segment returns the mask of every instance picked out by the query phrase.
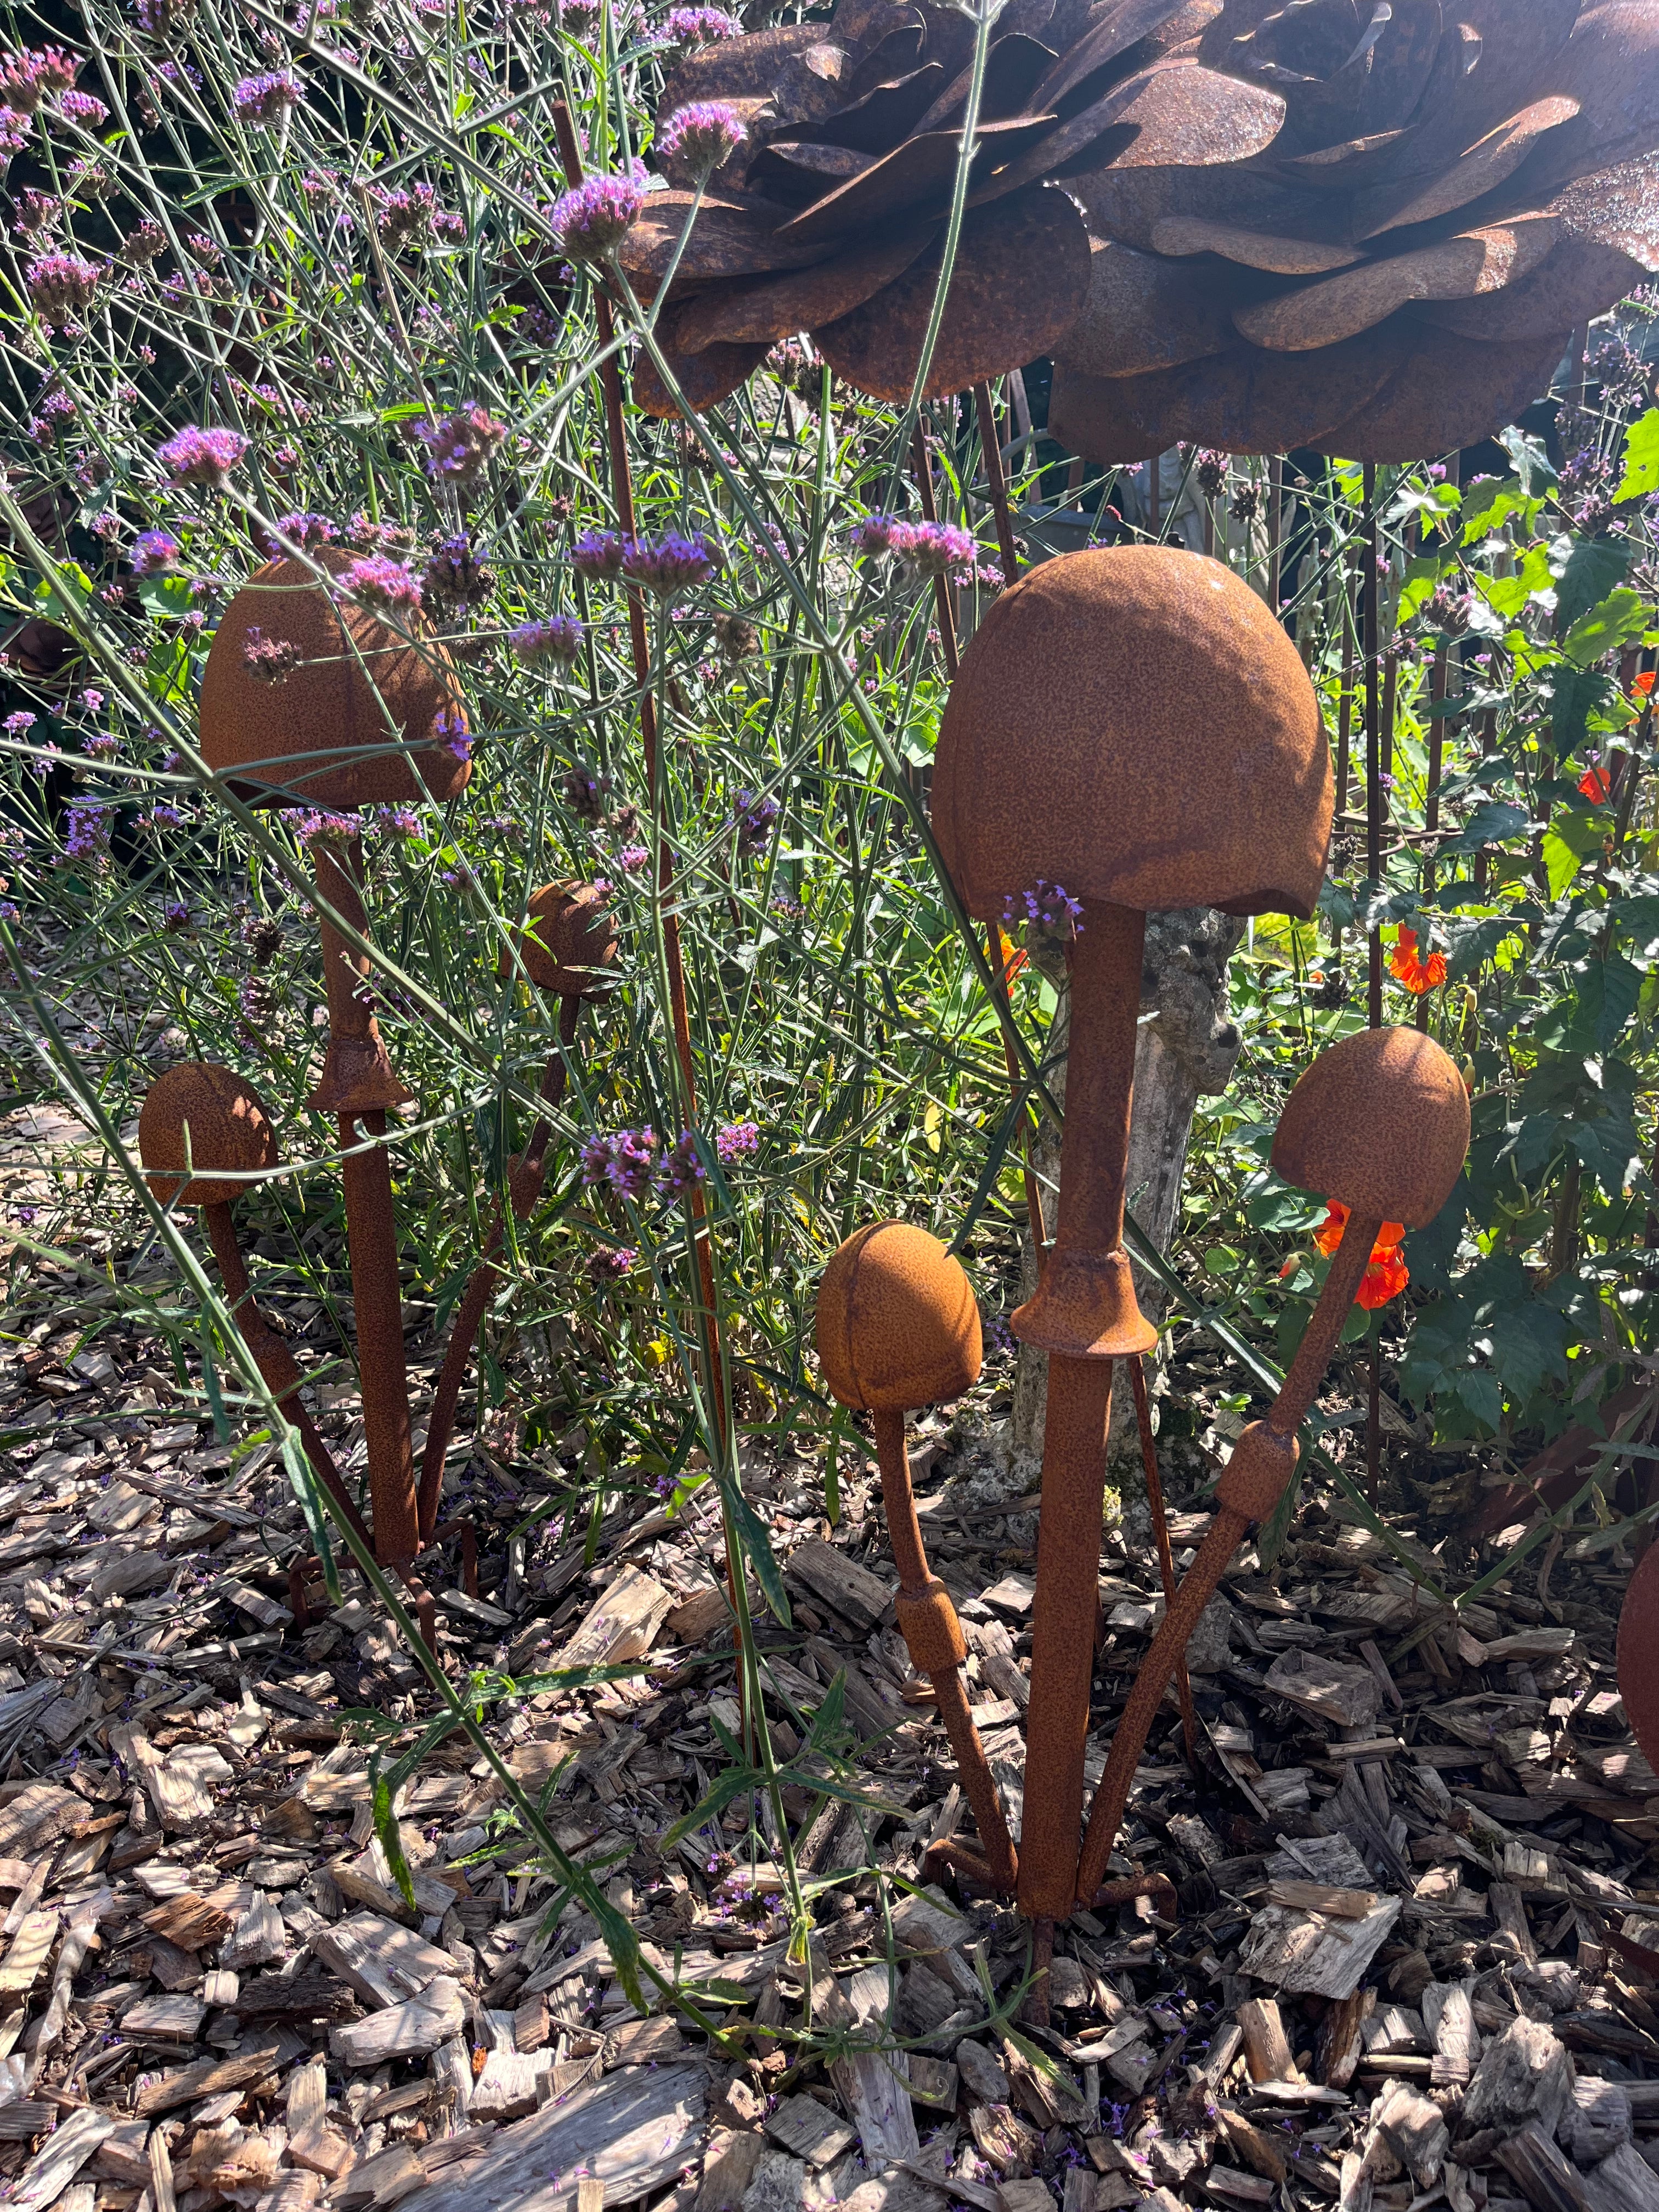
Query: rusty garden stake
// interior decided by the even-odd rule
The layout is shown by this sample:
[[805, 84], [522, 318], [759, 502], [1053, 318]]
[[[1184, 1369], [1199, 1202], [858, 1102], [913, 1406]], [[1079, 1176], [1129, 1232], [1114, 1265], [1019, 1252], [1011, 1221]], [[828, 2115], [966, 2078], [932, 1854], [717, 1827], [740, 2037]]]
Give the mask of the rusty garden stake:
[[974, 1293], [962, 1267], [925, 1231], [888, 1220], [858, 1230], [832, 1256], [821, 1281], [817, 1304], [816, 1340], [823, 1375], [836, 1399], [852, 1409], [872, 1413], [889, 1535], [900, 1583], [895, 1613], [913, 1664], [929, 1679], [978, 1830], [981, 1856], [948, 1842], [936, 1846], [934, 1855], [988, 1889], [1012, 1891], [1017, 1880], [1018, 1862], [986, 1754], [972, 1719], [960, 1671], [968, 1654], [957, 1616], [945, 1587], [928, 1569], [915, 1504], [904, 1438], [905, 1412], [961, 1396], [979, 1376], [982, 1353], [981, 1324]]
[[1079, 1903], [1092, 1899], [1103, 1878], [1152, 1722], [1188, 1639], [1245, 1533], [1272, 1513], [1291, 1480], [1298, 1454], [1296, 1432], [1308, 1412], [1386, 1220], [1426, 1227], [1449, 1198], [1467, 1155], [1470, 1128], [1468, 1096], [1455, 1065], [1439, 1046], [1412, 1027], [1396, 1027], [1358, 1032], [1319, 1056], [1299, 1079], [1285, 1108], [1273, 1147], [1273, 1168], [1288, 1182], [1348, 1207], [1348, 1218], [1310, 1323], [1268, 1415], [1243, 1430], [1218, 1486], [1212, 1523], [1144, 1660], [1115, 1731], [1091, 1815], [1076, 1886]]
[[[547, 1059], [540, 1088], [542, 1109], [522, 1154], [509, 1163], [509, 1196], [515, 1219], [526, 1222], [535, 1209], [544, 1182], [552, 1115], [562, 1100], [582, 1003], [605, 992], [617, 949], [616, 927], [596, 886], [550, 882], [531, 894], [526, 928], [501, 955], [499, 971], [504, 981], [521, 969], [539, 989], [560, 1001], [558, 1039]], [[453, 1322], [428, 1423], [416, 1505], [422, 1541], [429, 1541], [436, 1532], [445, 1462], [464, 1377], [482, 1317], [500, 1273], [498, 1258], [504, 1239], [504, 1224], [499, 1199], [493, 1212], [483, 1256], [474, 1271]]]
[[1332, 816], [1330, 760], [1314, 692], [1295, 647], [1255, 592], [1220, 564], [1180, 551], [1139, 546], [1079, 552], [1043, 564], [994, 603], [964, 656], [940, 729], [933, 790], [933, 829], [960, 896], [974, 917], [994, 921], [1033, 885], [1060, 886], [1082, 906], [1073, 957], [1073, 1012], [1058, 1225], [1036, 1295], [1012, 1316], [1015, 1333], [1050, 1354], [1018, 1901], [1038, 1923], [1067, 1916], [1076, 1897], [1112, 1363], [1149, 1349], [1156, 1335], [1138, 1310], [1122, 1232], [1127, 1139], [1146, 911], [1202, 902], [1237, 913], [1288, 910], [1307, 919], [1322, 879]]

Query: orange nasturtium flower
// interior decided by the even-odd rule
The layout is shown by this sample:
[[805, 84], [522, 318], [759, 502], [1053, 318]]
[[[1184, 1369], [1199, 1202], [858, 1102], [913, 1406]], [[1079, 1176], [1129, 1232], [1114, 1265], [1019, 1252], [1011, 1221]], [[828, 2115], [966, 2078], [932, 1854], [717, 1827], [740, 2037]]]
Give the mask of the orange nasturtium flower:
[[1607, 773], [1598, 767], [1589, 768], [1578, 782], [1577, 788], [1580, 793], [1595, 805], [1605, 804], [1610, 796], [1611, 786]]
[[[1381, 1227], [1366, 1271], [1357, 1292], [1357, 1302], [1368, 1311], [1385, 1305], [1405, 1289], [1409, 1279], [1408, 1267], [1400, 1248], [1405, 1231], [1404, 1224], [1387, 1221]], [[1349, 1209], [1340, 1201], [1330, 1200], [1327, 1218], [1313, 1238], [1316, 1248], [1328, 1256], [1335, 1252], [1349, 1219]]]
[[1002, 963], [1005, 986], [1010, 985], [1029, 964], [1029, 954], [1024, 948], [1017, 947], [1006, 932], [999, 928], [997, 933], [1000, 956]]
[[1631, 687], [1632, 698], [1646, 701], [1651, 698], [1656, 681], [1656, 672], [1651, 671], [1639, 672], [1634, 679]]
[[1407, 990], [1421, 996], [1444, 983], [1449, 967], [1444, 953], [1431, 951], [1425, 958], [1419, 954], [1417, 933], [1403, 924], [1397, 932], [1396, 942], [1389, 957], [1389, 971]]

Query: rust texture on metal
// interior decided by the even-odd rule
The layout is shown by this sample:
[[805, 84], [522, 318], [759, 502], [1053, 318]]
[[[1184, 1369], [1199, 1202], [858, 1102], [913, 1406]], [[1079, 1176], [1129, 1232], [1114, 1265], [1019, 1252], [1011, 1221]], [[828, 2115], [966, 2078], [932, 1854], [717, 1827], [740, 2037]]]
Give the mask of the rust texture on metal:
[[[374, 615], [325, 590], [306, 562], [287, 558], [266, 563], [236, 592], [216, 630], [202, 684], [200, 746], [212, 769], [236, 772], [231, 789], [258, 803], [351, 810], [368, 805], [406, 803], [427, 793], [440, 804], [454, 797], [469, 781], [471, 765], [447, 750], [435, 727], [440, 714], [465, 720], [464, 704], [448, 656], [418, 616], [406, 620], [404, 638]], [[295, 645], [301, 659], [280, 685], [258, 681], [245, 655], [255, 631], [269, 641]], [[310, 559], [336, 577], [350, 566], [350, 555], [321, 548]]]
[[618, 940], [615, 921], [601, 890], [596, 884], [557, 881], [538, 886], [526, 902], [526, 923], [499, 956], [498, 974], [502, 981], [509, 980], [519, 967], [539, 989], [552, 995], [579, 998], [600, 995], [612, 988]]
[[[685, 52], [665, 86], [655, 116], [659, 144], [680, 108], [712, 99], [735, 106], [747, 137], [713, 178], [663, 307], [658, 335], [691, 404], [706, 408], [735, 391], [775, 342], [808, 331], [836, 373], [875, 398], [908, 399], [939, 276], [944, 232], [965, 133], [975, 31], [969, 14], [932, 0], [896, 10], [842, 0], [828, 20], [767, 27]], [[1063, 166], [1110, 161], [1138, 135], [1114, 103], [1193, 32], [1193, 9], [1182, 0], [1129, 0], [1103, 13], [1067, 0], [1030, 0], [991, 37], [969, 167], [968, 210], [924, 397], [946, 397], [1048, 352], [1082, 313], [1091, 284], [1088, 234], [1071, 196], [1044, 183]], [[642, 297], [655, 295], [675, 251], [697, 180], [665, 155], [671, 191], [653, 195], [620, 249], [623, 265]], [[646, 378], [635, 393], [652, 411], [670, 411], [665, 392]]]
[[932, 798], [933, 831], [969, 911], [982, 921], [1001, 919], [1006, 901], [1045, 878], [1075, 896], [1151, 911], [1206, 903], [1235, 913], [1311, 914], [1323, 874], [1332, 813], [1332, 770], [1316, 698], [1292, 641], [1243, 580], [1209, 557], [1170, 548], [1116, 547], [1073, 553], [1043, 563], [994, 603], [966, 652], [940, 726]]
[[[1166, 1612], [1174, 1605], [1176, 1589], [1174, 1562], [1164, 1507], [1143, 1358], [1136, 1357], [1127, 1361], [1133, 1392], [1145, 1480]], [[1189, 1677], [1183, 1653], [1176, 1666], [1176, 1679], [1188, 1759], [1196, 1773], [1197, 1725]]]
[[838, 1248], [820, 1280], [815, 1330], [824, 1377], [839, 1400], [856, 1410], [872, 1412], [889, 1537], [900, 1583], [895, 1613], [912, 1662], [930, 1681], [979, 1832], [982, 1853], [946, 1855], [992, 1887], [1009, 1892], [1016, 1885], [1018, 1862], [986, 1754], [972, 1719], [960, 1670], [968, 1656], [959, 1622], [947, 1589], [928, 1568], [915, 1507], [904, 1439], [904, 1413], [910, 1409], [961, 1395], [979, 1376], [982, 1350], [978, 1307], [964, 1271], [931, 1234], [904, 1224], [889, 1221], [866, 1225]]
[[1273, 1166], [1289, 1181], [1350, 1206], [1349, 1216], [1313, 1313], [1268, 1414], [1243, 1430], [1218, 1485], [1211, 1526], [1146, 1654], [1116, 1729], [1091, 1815], [1076, 1886], [1079, 1900], [1091, 1896], [1104, 1871], [1148, 1730], [1186, 1644], [1244, 1534], [1273, 1511], [1294, 1474], [1298, 1449], [1295, 1434], [1309, 1412], [1386, 1218], [1425, 1226], [1445, 1203], [1466, 1158], [1470, 1127], [1467, 1093], [1455, 1065], [1440, 1048], [1413, 1028], [1362, 1032], [1326, 1050], [1298, 1079], [1280, 1122], [1273, 1152]]
[[1124, 87], [1115, 111], [1133, 143], [1071, 165], [1066, 182], [1086, 216], [1092, 248], [1088, 301], [1055, 352], [1050, 431], [1094, 461], [1132, 462], [1186, 441], [1237, 453], [1281, 453], [1298, 447], [1367, 462], [1406, 462], [1478, 442], [1541, 395], [1575, 334], [1644, 282], [1659, 260], [1659, 22], [1651, 9], [1541, 1], [1473, 12], [1428, 4], [1357, 11], [1347, 0], [1224, 0], [1178, 60]]
[[280, 1158], [276, 1134], [264, 1103], [253, 1086], [230, 1070], [211, 1063], [187, 1060], [166, 1072], [150, 1086], [141, 1109], [138, 1135], [140, 1156], [151, 1191], [161, 1205], [209, 1206], [230, 1202], [247, 1187], [239, 1177], [273, 1169]]
[[1078, 1871], [1105, 1477], [1105, 1443], [1115, 1358], [1138, 1359], [1157, 1340], [1138, 1306], [1121, 1235], [1146, 911], [1204, 902], [1235, 911], [1311, 913], [1323, 872], [1333, 805], [1329, 755], [1312, 685], [1290, 639], [1242, 580], [1212, 559], [1163, 549], [1117, 548], [1070, 555], [1045, 564], [997, 600], [965, 654], [941, 725], [933, 787], [933, 822], [945, 862], [970, 913], [989, 921], [1042, 880], [1062, 887], [1082, 908], [1072, 956], [1072, 1006], [1057, 1228], [1035, 1294], [1012, 1318], [1015, 1334], [1049, 1353], [1019, 1891], [1020, 1906], [1038, 1923], [1067, 1916], [1079, 1893]]
[[1286, 1182], [1360, 1212], [1419, 1229], [1435, 1218], [1452, 1191], [1467, 1155], [1471, 1126], [1468, 1091], [1456, 1065], [1442, 1047], [1414, 1027], [1392, 1026], [1355, 1033], [1321, 1054], [1297, 1080], [1281, 1118], [1271, 1152], [1273, 1167]]
[[1650, 1765], [1659, 1765], [1659, 1544], [1649, 1543], [1626, 1589], [1620, 1620], [1617, 1644], [1617, 1680], [1627, 1720]]

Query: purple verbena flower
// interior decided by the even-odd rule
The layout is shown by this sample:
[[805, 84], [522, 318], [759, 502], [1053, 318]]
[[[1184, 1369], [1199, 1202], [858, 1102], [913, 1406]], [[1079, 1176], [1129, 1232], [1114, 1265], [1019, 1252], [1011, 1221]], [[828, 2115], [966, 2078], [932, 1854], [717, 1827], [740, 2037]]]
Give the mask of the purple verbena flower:
[[245, 636], [241, 657], [246, 672], [255, 681], [274, 686], [285, 683], [301, 659], [301, 648], [294, 640], [267, 638], [258, 627], [251, 627]]
[[902, 550], [905, 560], [921, 574], [926, 576], [944, 575], [957, 579], [974, 573], [978, 548], [971, 533], [956, 525], [925, 521], [911, 526]]
[[164, 573], [176, 567], [181, 550], [179, 541], [169, 533], [160, 529], [143, 532], [134, 541], [130, 557], [131, 568], [136, 577], [149, 577]]
[[744, 1159], [755, 1157], [758, 1152], [760, 1135], [758, 1126], [753, 1120], [723, 1126], [716, 1134], [715, 1147], [717, 1158], [722, 1166], [734, 1165]]
[[192, 426], [181, 429], [156, 450], [155, 459], [167, 472], [169, 483], [176, 488], [191, 484], [221, 488], [247, 451], [248, 440], [240, 433], [228, 428], [208, 428]]
[[531, 666], [548, 660], [568, 666], [579, 659], [584, 645], [583, 625], [573, 617], [562, 616], [532, 620], [512, 630], [508, 641], [518, 660]]
[[295, 826], [296, 836], [302, 845], [308, 846], [319, 840], [331, 841], [349, 840], [358, 835], [359, 824], [355, 817], [319, 810], [309, 810], [300, 817]]
[[474, 554], [470, 536], [463, 531], [444, 538], [434, 546], [422, 573], [422, 603], [463, 616], [486, 600], [495, 582], [495, 573]]
[[413, 617], [421, 607], [421, 584], [408, 567], [379, 553], [357, 557], [341, 575], [337, 586], [343, 595], [366, 607], [408, 618]]
[[395, 805], [381, 805], [368, 810], [368, 820], [371, 826], [383, 835], [402, 842], [415, 838], [422, 833], [419, 817], [410, 808]]
[[729, 101], [692, 101], [676, 110], [656, 136], [653, 149], [660, 164], [674, 166], [699, 181], [706, 179], [747, 140], [748, 133], [738, 110]]
[[692, 1131], [685, 1129], [665, 1154], [655, 1178], [659, 1189], [665, 1195], [676, 1200], [685, 1197], [706, 1179], [708, 1171]]
[[743, 26], [740, 19], [717, 8], [704, 6], [678, 6], [671, 10], [663, 27], [667, 38], [680, 45], [692, 46], [711, 44], [742, 34]]
[[458, 709], [445, 708], [439, 710], [434, 720], [433, 734], [434, 742], [459, 763], [464, 763], [470, 760], [474, 739], [467, 726], [463, 714]]
[[553, 206], [550, 222], [561, 249], [574, 259], [598, 262], [607, 259], [641, 211], [647, 194], [643, 182], [632, 177], [613, 174], [592, 176], [561, 197]]
[[49, 47], [7, 57], [0, 67], [0, 98], [13, 112], [21, 116], [33, 115], [48, 93], [65, 93], [74, 85], [80, 64], [61, 49]]
[[1058, 884], [1039, 878], [1031, 888], [1006, 898], [1003, 920], [1009, 924], [1034, 926], [1042, 933], [1066, 939], [1081, 933], [1083, 905]]
[[13, 203], [13, 231], [19, 237], [31, 236], [52, 226], [63, 214], [63, 202], [56, 197], [29, 186], [16, 194]]
[[308, 511], [295, 511], [276, 519], [274, 527], [275, 534], [287, 546], [309, 550], [333, 543], [339, 536], [337, 526], [327, 517]]
[[638, 1261], [638, 1249], [630, 1247], [611, 1249], [600, 1247], [591, 1251], [586, 1261], [587, 1273], [597, 1283], [605, 1284], [620, 1280], [632, 1272]]
[[107, 119], [109, 110], [106, 104], [89, 93], [70, 88], [61, 94], [58, 103], [59, 112], [67, 119], [88, 129], [96, 129]]
[[428, 448], [426, 471], [435, 481], [464, 486], [476, 480], [507, 435], [507, 426], [495, 420], [483, 405], [474, 401], [442, 417], [437, 423], [418, 427], [415, 434]]
[[40, 257], [29, 264], [25, 279], [32, 305], [47, 324], [62, 330], [71, 324], [89, 307], [106, 270], [75, 254], [58, 252]]
[[647, 847], [635, 843], [623, 847], [617, 854], [617, 863], [625, 872], [631, 873], [643, 871], [649, 864], [651, 855]]
[[622, 572], [628, 579], [663, 597], [670, 597], [709, 580], [720, 565], [716, 548], [704, 535], [689, 538], [672, 531], [653, 542], [636, 538], [628, 541], [623, 550]]
[[596, 1135], [585, 1141], [580, 1157], [583, 1182], [589, 1185], [605, 1183], [625, 1197], [638, 1200], [649, 1188], [655, 1165], [659, 1140], [655, 1132], [648, 1128], [623, 1129], [608, 1135]]
[[586, 531], [571, 549], [571, 562], [577, 573], [592, 581], [611, 581], [622, 572], [625, 552], [624, 542], [617, 532]]
[[246, 124], [265, 126], [280, 123], [289, 110], [303, 100], [303, 87], [291, 71], [268, 71], [241, 78], [233, 88], [232, 103], [238, 118]]
[[71, 800], [66, 811], [64, 840], [64, 857], [67, 861], [88, 863], [96, 868], [106, 860], [110, 809], [106, 801]]
[[180, 901], [168, 901], [162, 910], [164, 928], [171, 934], [188, 930], [191, 925], [191, 909], [187, 902]]
[[738, 851], [741, 854], [752, 854], [764, 848], [781, 810], [779, 799], [769, 795], [757, 799], [753, 793], [744, 788], [738, 793], [734, 815]]

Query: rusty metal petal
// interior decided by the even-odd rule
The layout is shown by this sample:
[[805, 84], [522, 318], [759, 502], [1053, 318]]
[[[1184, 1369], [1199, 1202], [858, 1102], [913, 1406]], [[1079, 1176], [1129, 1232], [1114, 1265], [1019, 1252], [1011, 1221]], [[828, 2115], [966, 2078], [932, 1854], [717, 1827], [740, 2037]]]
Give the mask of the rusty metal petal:
[[1535, 269], [1555, 242], [1559, 227], [1551, 216], [1471, 231], [1408, 252], [1365, 263], [1277, 297], [1238, 309], [1232, 319], [1240, 334], [1255, 344], [1281, 351], [1306, 351], [1329, 346], [1374, 327], [1409, 302], [1422, 300], [1466, 299], [1496, 290]]
[[1236, 342], [1231, 314], [1243, 291], [1243, 272], [1211, 263], [1200, 269], [1114, 243], [1091, 240], [1091, 284], [1083, 311], [1064, 340], [1066, 362], [1093, 376], [1121, 377], [1163, 368], [1226, 350]]
[[667, 311], [674, 319], [664, 331], [665, 347], [689, 356], [720, 342], [765, 344], [846, 316], [899, 276], [938, 234], [938, 223], [905, 226], [890, 234], [858, 241], [847, 251], [803, 271], [722, 287], [695, 295]]
[[[1403, 464], [1474, 444], [1511, 422], [1546, 392], [1565, 344], [1565, 335], [1512, 345], [1480, 343], [1401, 319], [1397, 332], [1389, 325], [1403, 356], [1376, 393], [1346, 419], [1324, 429], [1309, 441], [1317, 451], [1352, 459]], [[1353, 343], [1375, 346], [1386, 333], [1379, 331]]]
[[[805, 267], [825, 257], [826, 247], [781, 234], [792, 210], [757, 198], [733, 197], [704, 200], [676, 275], [681, 279], [716, 278]], [[695, 201], [692, 193], [670, 191], [650, 194], [638, 219], [624, 235], [618, 258], [631, 283], [653, 289], [671, 260]]]
[[1526, 0], [1517, 8], [1511, 0], [1458, 0], [1454, 12], [1479, 43], [1477, 57], [1438, 118], [1443, 144], [1460, 149], [1470, 146], [1534, 98], [1550, 92], [1569, 89], [1556, 63], [1582, 16], [1581, 0]]
[[1370, 239], [1388, 229], [1427, 222], [1468, 206], [1505, 181], [1528, 157], [1540, 138], [1578, 114], [1577, 101], [1564, 95], [1554, 95], [1533, 102], [1429, 179], [1382, 185], [1356, 197], [1352, 232], [1356, 239]]
[[[712, 344], [692, 355], [676, 356], [665, 344], [664, 352], [690, 407], [696, 413], [720, 404], [740, 386], [765, 357], [764, 344]], [[647, 356], [640, 357], [633, 371], [633, 399], [648, 414], [659, 419], [678, 418], [678, 411]]]
[[[963, 134], [956, 131], [912, 136], [848, 183], [828, 194], [785, 225], [778, 235], [780, 246], [813, 249], [805, 258], [822, 258], [823, 249], [867, 223], [887, 219], [902, 210], [915, 214], [941, 210], [948, 204]], [[1046, 118], [1014, 119], [983, 126], [975, 134], [975, 170], [988, 169], [1044, 135]]]
[[843, 97], [839, 86], [848, 60], [845, 46], [826, 34], [824, 25], [803, 23], [781, 26], [692, 48], [678, 61], [665, 83], [655, 112], [658, 129], [681, 106], [696, 100], [775, 100], [782, 112], [795, 120], [827, 111]]
[[[1188, 440], [1240, 453], [1281, 453], [1302, 444], [1325, 452], [1324, 428], [1361, 411], [1397, 366], [1397, 350], [1387, 332], [1377, 332], [1308, 356], [1269, 353], [1242, 343], [1224, 355], [1142, 376], [1092, 379], [1066, 366], [1064, 349], [1056, 349], [1049, 412], [1050, 434], [1070, 449], [1098, 462], [1134, 462]], [[1366, 457], [1346, 446], [1340, 449], [1348, 459]]]
[[1176, 218], [1230, 222], [1253, 231], [1284, 231], [1296, 238], [1346, 246], [1346, 203], [1341, 196], [1311, 191], [1250, 167], [1170, 167], [1146, 169], [1104, 166], [1067, 179], [1067, 187], [1080, 202], [1093, 234], [1152, 251], [1158, 224]]
[[[949, 395], [1047, 352], [1073, 325], [1084, 306], [1089, 279], [1088, 236], [1081, 219], [1065, 194], [1039, 187], [968, 216], [964, 222], [944, 319], [927, 389], [928, 398]], [[930, 254], [861, 307], [812, 333], [826, 361], [860, 390], [894, 403], [908, 398], [938, 282], [936, 261]]]
[[1650, 266], [1595, 239], [1567, 233], [1529, 276], [1494, 294], [1474, 299], [1421, 305], [1413, 310], [1418, 320], [1487, 344], [1547, 340], [1565, 350], [1571, 329], [1600, 316], [1641, 283]]
[[1057, 104], [1092, 76], [1121, 60], [1143, 40], [1154, 35], [1180, 11], [1182, 0], [1121, 0], [1066, 50], [1034, 89], [1033, 100], [1044, 106]]
[[1547, 89], [1577, 99], [1581, 112], [1567, 139], [1577, 147], [1580, 167], [1606, 167], [1651, 148], [1659, 136], [1659, 11], [1642, 0], [1611, 0], [1611, 3], [1587, 10], [1551, 66]]
[[851, 105], [836, 107], [818, 120], [791, 132], [799, 142], [850, 148], [872, 156], [887, 152], [905, 133], [927, 127], [926, 112], [945, 75], [939, 64], [928, 63], [902, 76], [875, 85]]
[[[1055, 58], [1052, 49], [1034, 38], [1018, 33], [999, 38], [988, 54], [980, 113], [987, 120], [1005, 119], [1016, 115], [1046, 112], [1049, 103], [1035, 96], [1035, 89]], [[933, 131], [958, 118], [964, 109], [972, 75], [971, 65], [943, 88], [915, 127], [920, 131]]]
[[1279, 94], [1180, 58], [1159, 62], [1117, 89], [1102, 123], [1125, 127], [1133, 134], [1116, 165], [1129, 167], [1205, 167], [1244, 161], [1268, 149], [1285, 120], [1285, 103]]
[[1180, 258], [1213, 252], [1238, 265], [1287, 276], [1312, 276], [1348, 267], [1362, 258], [1357, 248], [1247, 228], [1223, 222], [1175, 216], [1159, 220], [1152, 227], [1152, 243], [1157, 254]]
[[1625, 252], [1650, 273], [1659, 270], [1659, 153], [1649, 152], [1631, 161], [1570, 183], [1547, 204], [1572, 235]]

